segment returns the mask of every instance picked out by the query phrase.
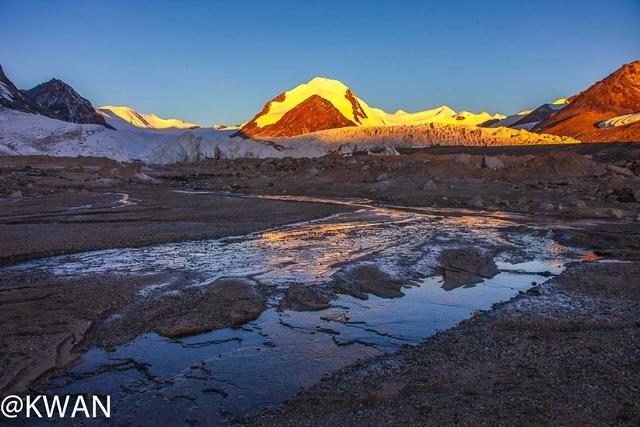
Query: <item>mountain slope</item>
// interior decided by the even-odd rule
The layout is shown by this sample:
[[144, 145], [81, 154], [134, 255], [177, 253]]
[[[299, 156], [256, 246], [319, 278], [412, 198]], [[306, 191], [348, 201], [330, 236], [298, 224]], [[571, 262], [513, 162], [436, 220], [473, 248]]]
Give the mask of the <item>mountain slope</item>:
[[478, 125], [489, 120], [499, 120], [506, 116], [483, 113], [475, 114], [464, 111], [459, 113], [445, 106], [415, 113], [410, 113], [400, 110], [395, 113], [388, 113], [383, 110], [371, 107], [355, 95], [346, 85], [336, 80], [316, 77], [311, 80], [279, 95], [267, 103], [256, 116], [242, 127], [238, 134], [244, 137], [264, 137], [293, 136], [315, 131], [352, 126], [379, 126], [420, 125], [430, 123]]
[[640, 111], [640, 60], [625, 65], [604, 79], [596, 83], [573, 98], [568, 106], [560, 111], [554, 113], [547, 119], [533, 129], [537, 131], [559, 135], [566, 135], [575, 137], [584, 141], [640, 141], [640, 123], [636, 122], [623, 126], [599, 128], [598, 123], [623, 115], [633, 114]]
[[110, 125], [119, 130], [134, 130], [135, 128], [152, 129], [167, 129], [171, 128], [180, 129], [191, 129], [200, 128], [200, 125], [183, 121], [178, 119], [163, 119], [153, 114], [147, 114], [139, 112], [130, 107], [122, 106], [102, 106], [97, 109], [97, 113], [101, 115]]
[[32, 100], [19, 91], [10, 79], [6, 76], [0, 64], [0, 106], [14, 110], [36, 114], [39, 114], [48, 116], [52, 116], [51, 113], [45, 110]]
[[277, 122], [261, 127], [258, 126], [257, 121], [252, 121], [241, 129], [244, 134], [249, 134], [253, 137], [270, 136], [270, 137], [287, 136], [292, 136], [326, 129], [330, 129], [351, 126], [355, 126], [355, 123], [349, 120], [329, 101], [318, 95], [312, 95], [282, 115]]
[[551, 103], [543, 104], [522, 117], [518, 120], [513, 122], [509, 127], [516, 129], [521, 129], [530, 130], [540, 123], [548, 119], [552, 114], [565, 108], [568, 103], [567, 99], [559, 99]]
[[60, 80], [54, 78], [31, 89], [20, 91], [26, 96], [32, 100], [43, 109], [51, 113], [54, 118], [68, 122], [84, 124], [96, 124], [111, 128], [102, 116], [97, 114], [93, 106], [89, 101], [78, 94], [71, 86]]

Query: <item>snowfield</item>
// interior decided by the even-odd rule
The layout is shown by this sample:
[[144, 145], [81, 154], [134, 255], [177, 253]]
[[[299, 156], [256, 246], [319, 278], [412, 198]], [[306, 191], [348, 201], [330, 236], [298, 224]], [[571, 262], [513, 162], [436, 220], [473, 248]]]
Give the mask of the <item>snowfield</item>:
[[206, 129], [190, 131], [178, 131], [174, 129], [165, 132], [154, 130], [146, 132], [139, 129], [134, 131], [128, 130], [117, 131], [107, 129], [99, 125], [88, 125], [69, 123], [34, 114], [20, 112], [0, 107], [0, 155], [93, 156], [110, 158], [119, 161], [139, 160], [146, 163], [164, 164], [193, 161], [208, 158], [266, 158], [295, 157], [317, 157], [326, 153], [318, 147], [298, 147], [291, 149], [285, 149], [267, 141], [252, 140], [229, 137], [230, 131], [220, 131], [212, 129]]

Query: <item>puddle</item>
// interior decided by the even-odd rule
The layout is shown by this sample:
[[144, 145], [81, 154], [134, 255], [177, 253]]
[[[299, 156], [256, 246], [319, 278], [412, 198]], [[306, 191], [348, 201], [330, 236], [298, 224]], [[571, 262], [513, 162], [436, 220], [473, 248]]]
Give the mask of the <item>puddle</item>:
[[[201, 424], [220, 424], [279, 403], [318, 381], [323, 375], [360, 359], [392, 351], [405, 344], [415, 344], [439, 330], [448, 329], [478, 310], [484, 310], [560, 273], [568, 261], [581, 259], [585, 255], [552, 242], [542, 226], [535, 226], [535, 233], [524, 233], [510, 221], [497, 218], [468, 216], [446, 217], [385, 208], [364, 207], [356, 211], [243, 236], [82, 253], [38, 260], [5, 268], [14, 272], [44, 272], [73, 277], [106, 272], [132, 276], [179, 272], [191, 279], [180, 286], [204, 286], [219, 277], [245, 277], [273, 289], [270, 307], [257, 319], [238, 328], [227, 328], [179, 340], [146, 334], [112, 352], [92, 348], [68, 375], [56, 381], [52, 393], [111, 394], [114, 420], [149, 425], [181, 425], [196, 419]], [[275, 311], [275, 306], [288, 286], [294, 283], [330, 291], [336, 271], [365, 263], [373, 264], [392, 277], [410, 283], [401, 298], [385, 299], [370, 295], [367, 301], [338, 295], [329, 309], [315, 312]], [[443, 250], [465, 246], [498, 254], [495, 259], [501, 273], [476, 285], [443, 290], [435, 259]], [[142, 290], [140, 298], [153, 298], [176, 290], [176, 283], [162, 281]]]

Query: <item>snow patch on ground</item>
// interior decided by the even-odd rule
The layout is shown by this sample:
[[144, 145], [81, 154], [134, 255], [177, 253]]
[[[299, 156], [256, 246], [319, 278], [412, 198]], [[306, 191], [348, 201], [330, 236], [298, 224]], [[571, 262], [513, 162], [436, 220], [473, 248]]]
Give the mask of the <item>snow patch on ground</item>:
[[608, 128], [624, 126], [629, 125], [640, 122], [640, 112], [633, 113], [619, 116], [609, 119], [600, 122], [596, 125], [600, 128]]

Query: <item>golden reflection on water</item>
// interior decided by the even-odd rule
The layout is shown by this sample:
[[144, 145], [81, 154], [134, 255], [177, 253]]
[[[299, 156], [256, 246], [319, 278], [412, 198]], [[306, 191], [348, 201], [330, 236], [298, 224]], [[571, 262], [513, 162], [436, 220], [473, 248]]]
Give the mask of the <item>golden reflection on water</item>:
[[374, 227], [382, 224], [379, 222], [373, 222], [369, 223], [356, 223], [334, 224], [320, 224], [307, 226], [297, 229], [281, 230], [270, 232], [265, 232], [260, 235], [260, 240], [266, 241], [268, 242], [281, 241], [291, 238], [298, 238], [302, 236], [306, 236], [310, 238], [343, 232], [356, 229]]

